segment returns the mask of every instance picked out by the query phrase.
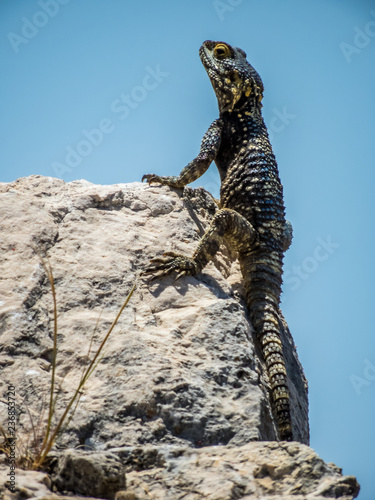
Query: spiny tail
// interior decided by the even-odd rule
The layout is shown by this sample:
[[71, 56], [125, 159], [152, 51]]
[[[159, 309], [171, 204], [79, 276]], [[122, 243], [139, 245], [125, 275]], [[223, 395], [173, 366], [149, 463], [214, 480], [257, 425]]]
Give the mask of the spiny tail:
[[280, 440], [291, 441], [293, 440], [290, 410], [289, 393], [286, 370], [280, 334], [278, 312], [281, 289], [282, 261], [281, 253], [260, 251], [240, 259], [244, 281], [247, 304], [251, 321], [257, 335], [263, 354], [267, 368], [272, 393], [273, 407], [276, 418], [279, 436]]

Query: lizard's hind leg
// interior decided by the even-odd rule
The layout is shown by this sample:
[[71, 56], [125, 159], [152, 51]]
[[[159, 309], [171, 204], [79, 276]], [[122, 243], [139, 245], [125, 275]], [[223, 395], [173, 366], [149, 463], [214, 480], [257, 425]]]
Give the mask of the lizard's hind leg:
[[202, 270], [215, 255], [219, 249], [224, 237], [229, 237], [234, 243], [235, 248], [240, 251], [243, 248], [247, 250], [257, 247], [258, 241], [258, 233], [248, 221], [236, 211], [229, 209], [221, 209], [215, 215], [208, 229], [200, 241], [192, 257], [189, 257], [172, 252], [166, 252], [163, 257], [152, 259], [150, 264], [143, 273], [151, 275], [150, 281], [174, 272], [176, 273], [176, 279], [182, 276], [196, 275]]

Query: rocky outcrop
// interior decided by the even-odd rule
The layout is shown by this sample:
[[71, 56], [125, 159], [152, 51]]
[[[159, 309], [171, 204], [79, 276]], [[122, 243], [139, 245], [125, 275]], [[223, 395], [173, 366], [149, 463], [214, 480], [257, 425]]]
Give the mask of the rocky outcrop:
[[[357, 480], [352, 476], [342, 476], [341, 470], [332, 464], [326, 464], [308, 446], [297, 443], [255, 442], [240, 446], [215, 446], [196, 448], [171, 445], [127, 447], [112, 449], [112, 453], [98, 452], [89, 453], [78, 450], [69, 450], [51, 458], [55, 465], [51, 478], [40, 472], [20, 471], [18, 482], [18, 496], [11, 496], [4, 487], [0, 487], [5, 499], [20, 498], [58, 499], [74, 493], [88, 496], [120, 500], [146, 500], [153, 499], [180, 500], [184, 499], [197, 500], [204, 498], [215, 500], [251, 499], [296, 500], [320, 500], [331, 498], [352, 499], [358, 492]], [[48, 488], [57, 488], [64, 493], [48, 493]], [[5, 478], [0, 469], [0, 480]], [[126, 470], [126, 486], [124, 472]]]
[[[52, 454], [50, 469], [55, 488], [94, 497], [112, 498], [116, 490], [127, 498], [198, 498], [262, 498], [268, 495], [315, 495], [350, 498], [355, 494], [355, 478], [341, 476], [336, 467], [326, 465], [308, 447], [307, 385], [289, 331], [282, 332], [290, 382], [294, 433], [300, 444], [264, 443], [252, 441], [275, 441], [276, 435], [269, 400], [269, 386], [262, 358], [253, 337], [241, 296], [241, 279], [229, 250], [224, 247], [216, 259], [199, 276], [177, 280], [168, 278], [148, 284], [140, 278], [131, 300], [109, 340], [102, 359], [86, 385], [78, 407]], [[115, 317], [131, 287], [150, 258], [167, 250], [190, 254], [215, 211], [214, 200], [201, 189], [180, 191], [158, 186], [150, 187], [139, 183], [99, 186], [83, 181], [68, 182], [32, 175], [9, 184], [0, 184], [0, 243], [3, 259], [0, 265], [0, 348], [1, 394], [10, 383], [16, 388], [18, 417], [17, 432], [19, 442], [25, 443], [30, 429], [30, 414], [36, 428], [42, 429], [43, 411], [47, 404], [51, 372], [52, 332], [52, 305], [49, 283], [35, 250], [48, 256], [54, 274], [58, 306], [58, 333], [57, 382], [60, 389], [56, 413], [63, 411], [82, 373]], [[98, 480], [107, 476], [114, 471], [110, 486]], [[87, 483], [79, 480], [85, 475], [98, 478]], [[1, 421], [6, 422], [5, 406], [1, 406]], [[298, 480], [305, 489], [297, 490]], [[78, 447], [85, 452], [71, 451]]]

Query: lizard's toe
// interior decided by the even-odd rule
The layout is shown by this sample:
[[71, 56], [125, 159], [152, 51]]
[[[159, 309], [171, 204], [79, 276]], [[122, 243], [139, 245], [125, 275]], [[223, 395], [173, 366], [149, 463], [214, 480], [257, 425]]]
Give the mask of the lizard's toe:
[[161, 182], [161, 177], [155, 174], [144, 174], [142, 178], [142, 183], [145, 179], [149, 185], [150, 184], [153, 182]]
[[161, 257], [153, 258], [143, 272], [142, 275], [150, 275], [148, 282], [166, 276], [171, 273], [176, 272], [177, 274], [174, 281], [183, 276], [187, 276], [197, 274], [198, 270], [196, 264], [192, 258], [177, 254], [174, 252], [167, 252]]

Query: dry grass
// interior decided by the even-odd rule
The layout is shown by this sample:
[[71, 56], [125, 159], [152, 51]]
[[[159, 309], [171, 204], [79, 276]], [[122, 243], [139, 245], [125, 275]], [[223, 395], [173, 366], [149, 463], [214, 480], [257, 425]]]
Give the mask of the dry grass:
[[[57, 342], [58, 328], [58, 320], [56, 291], [52, 268], [47, 257], [43, 258], [37, 252], [49, 281], [53, 302], [53, 346], [51, 379], [47, 404], [46, 397], [41, 403], [41, 407], [37, 419], [32, 414], [25, 401], [23, 401], [30, 423], [30, 427], [27, 433], [21, 439], [17, 439], [16, 457], [17, 465], [22, 468], [36, 470], [41, 469], [58, 436], [63, 432], [74, 414], [80, 400], [84, 386], [102, 358], [102, 351], [129, 301], [136, 287], [136, 281], [133, 285], [123, 304], [88, 365], [83, 371], [78, 385], [61, 415], [56, 415], [56, 405], [62, 388], [56, 389], [56, 365], [58, 346]], [[0, 426], [0, 432], [3, 436], [4, 440], [0, 448], [4, 453], [9, 454], [9, 439], [3, 427]], [[90, 357], [94, 335], [98, 325], [99, 319], [91, 339], [87, 356]]]

